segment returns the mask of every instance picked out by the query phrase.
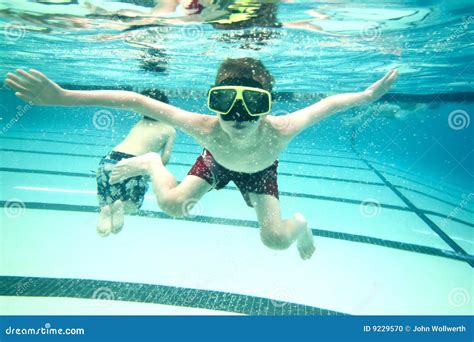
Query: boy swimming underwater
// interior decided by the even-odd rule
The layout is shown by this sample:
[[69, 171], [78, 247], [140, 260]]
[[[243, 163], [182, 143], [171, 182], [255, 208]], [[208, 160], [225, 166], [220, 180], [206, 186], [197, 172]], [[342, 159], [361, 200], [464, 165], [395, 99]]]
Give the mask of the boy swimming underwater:
[[150, 175], [158, 204], [162, 210], [174, 216], [184, 216], [190, 202], [195, 203], [212, 188], [220, 189], [231, 180], [235, 182], [248, 204], [254, 207], [259, 223], [261, 240], [267, 247], [280, 250], [286, 249], [296, 241], [301, 259], [310, 259], [315, 249], [312, 232], [302, 214], [298, 213], [288, 219], [281, 219], [277, 182], [277, 158], [293, 138], [307, 128], [334, 113], [374, 101], [386, 93], [396, 79], [398, 73], [394, 69], [362, 92], [341, 94], [328, 97], [310, 106], [284, 116], [270, 116], [273, 78], [260, 61], [250, 58], [226, 59], [218, 70], [215, 86], [210, 89], [208, 97], [208, 107], [218, 115], [205, 115], [189, 112], [135, 93], [126, 91], [71, 91], [63, 89], [38, 71], [33, 70], [29, 73], [22, 71], [16, 76], [9, 74], [5, 83], [22, 99], [40, 105], [85, 106], [105, 106], [130, 110], [153, 118], [180, 129], [195, 139], [205, 150], [184, 180], [178, 185], [174, 176], [164, 167], [160, 155], [151, 153], [119, 162], [112, 172], [111, 184], [127, 178], [146, 174]]
[[[99, 235], [106, 236], [112, 233], [117, 234], [124, 226], [124, 214], [130, 214], [136, 212], [141, 206], [148, 188], [148, 180], [143, 176], [132, 177], [111, 185], [109, 182], [112, 169], [119, 161], [153, 152], [162, 152], [161, 157], [163, 163], [167, 164], [170, 158], [176, 134], [173, 127], [144, 116], [131, 130], [127, 136], [121, 143], [114, 147], [112, 151], [102, 158], [97, 169], [97, 188], [100, 210], [97, 228]], [[154, 89], [147, 89], [140, 94], [168, 104], [168, 99], [164, 93]]]

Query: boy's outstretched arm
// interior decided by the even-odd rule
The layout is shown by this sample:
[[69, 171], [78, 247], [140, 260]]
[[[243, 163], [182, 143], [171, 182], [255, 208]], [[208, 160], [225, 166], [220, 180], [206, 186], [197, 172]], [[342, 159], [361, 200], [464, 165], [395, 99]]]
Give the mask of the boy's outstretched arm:
[[189, 112], [131, 91], [113, 90], [82, 91], [68, 90], [62, 88], [39, 71], [32, 69], [28, 72], [17, 68], [17, 73], [8, 73], [5, 83], [8, 87], [15, 91], [15, 95], [23, 100], [37, 105], [52, 106], [96, 106], [109, 107], [133, 111], [162, 122], [181, 129], [192, 136], [202, 134], [203, 133], [208, 116]]
[[286, 120], [285, 129], [284, 134], [291, 137], [295, 136], [305, 129], [313, 125], [323, 119], [337, 112], [346, 110], [352, 107], [376, 101], [388, 91], [395, 81], [399, 72], [395, 69], [388, 72], [384, 77], [373, 84], [364, 91], [356, 93], [345, 93], [327, 97], [316, 103], [303, 109], [287, 115], [286, 117], [275, 117], [272, 119], [277, 119]]

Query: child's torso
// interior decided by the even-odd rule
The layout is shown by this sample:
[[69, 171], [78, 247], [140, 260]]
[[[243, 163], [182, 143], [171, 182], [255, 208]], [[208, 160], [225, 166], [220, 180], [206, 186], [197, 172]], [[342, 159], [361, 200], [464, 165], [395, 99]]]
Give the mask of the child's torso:
[[227, 135], [223, 134], [221, 130], [216, 130], [217, 132], [198, 140], [202, 146], [211, 152], [216, 161], [227, 169], [238, 172], [253, 173], [260, 171], [272, 165], [277, 160], [279, 155], [286, 146], [286, 142], [278, 138], [275, 130], [270, 127], [266, 127], [261, 130], [257, 143], [245, 146], [241, 146], [234, 144]]
[[123, 142], [116, 146], [113, 150], [134, 155], [142, 155], [149, 152], [160, 152], [164, 147], [169, 137], [171, 128], [161, 123], [150, 120], [140, 120], [131, 130]]

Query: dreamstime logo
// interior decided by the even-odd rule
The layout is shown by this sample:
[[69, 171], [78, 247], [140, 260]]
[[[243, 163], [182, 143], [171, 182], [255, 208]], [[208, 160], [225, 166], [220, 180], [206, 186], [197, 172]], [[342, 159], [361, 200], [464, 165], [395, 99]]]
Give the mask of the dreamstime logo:
[[367, 218], [371, 218], [376, 216], [380, 214], [381, 208], [380, 204], [377, 200], [373, 199], [365, 199], [360, 205], [359, 210], [362, 216], [366, 217]]
[[209, 113], [210, 110], [207, 103], [206, 103], [202, 105], [198, 111], [198, 113], [202, 113], [205, 114]]
[[33, 279], [32, 278], [28, 278], [28, 280], [23, 281], [23, 280], [18, 283], [17, 284], [17, 289], [16, 294], [17, 296], [21, 296], [33, 283]]
[[472, 201], [474, 197], [474, 193], [471, 193], [467, 194], [463, 194], [463, 198], [459, 204], [447, 215], [440, 224], [440, 227], [444, 228], [447, 224], [450, 221], [459, 214], [460, 211], [465, 208], [468, 204], [468, 203]]
[[24, 37], [25, 33], [25, 27], [22, 23], [18, 22], [13, 22], [6, 25], [5, 24], [4, 31], [4, 35], [6, 39], [12, 41], [16, 41]]
[[456, 307], [460, 307], [465, 305], [469, 303], [470, 301], [470, 295], [468, 291], [464, 288], [454, 288], [449, 292], [448, 299], [449, 303], [453, 306]]
[[[352, 138], [355, 139], [370, 126], [370, 125], [388, 106], [388, 102], [386, 101], [382, 103], [379, 103], [375, 105], [369, 109], [371, 111], [369, 117], [360, 125], [352, 132]], [[357, 112], [357, 116], [364, 115], [365, 111], [361, 111]]]
[[451, 112], [448, 117], [448, 123], [450, 128], [454, 130], [461, 130], [468, 127], [470, 123], [470, 119], [469, 115], [466, 111], [459, 109]]
[[303, 49], [312, 51], [311, 52], [311, 56], [315, 58], [321, 58], [322, 53], [323, 51], [323, 47], [322, 40], [316, 37], [315, 36], [312, 32], [308, 32], [304, 30], [302, 30], [296, 35], [295, 39], [296, 41]]
[[6, 216], [10, 218], [16, 218], [20, 217], [25, 213], [26, 209], [25, 203], [21, 200], [16, 198], [14, 198], [7, 201], [4, 206], [4, 211]]
[[94, 292], [92, 297], [96, 302], [99, 306], [104, 306], [108, 304], [115, 299], [115, 297], [114, 293], [110, 288], [104, 287], [98, 287]]
[[271, 300], [272, 305], [279, 308], [283, 307], [288, 304], [289, 300], [289, 294], [286, 288], [276, 288], [272, 293], [271, 297], [274, 298], [278, 298], [278, 300], [274, 299]]
[[193, 198], [186, 200], [182, 205], [182, 212], [185, 217], [193, 218], [202, 214], [203, 210], [203, 209], [198, 199], [194, 199]]
[[360, 33], [363, 39], [370, 41], [374, 41], [380, 38], [381, 34], [381, 30], [379, 26], [375, 26], [368, 24], [366, 24], [361, 28]]
[[[31, 108], [32, 108], [33, 104], [30, 100], [26, 105], [20, 105], [16, 107], [17, 111], [14, 117], [3, 127], [2, 128], [0, 135], [5, 134], [14, 124], [20, 120], [22, 116], [28, 112]], [[7, 111], [6, 109], [3, 105], [0, 105], [2, 108], [2, 112], [5, 111], [5, 115]], [[0, 113], [0, 114], [4, 115], [4, 113]]]
[[[321, 100], [323, 97], [321, 94], [309, 92], [301, 92], [299, 93], [293, 93], [292, 98], [294, 101], [298, 101], [309, 102], [312, 104]], [[337, 82], [334, 82], [330, 81], [328, 77], [318, 77], [316, 80], [322, 84], [329, 82], [331, 82], [331, 85], [337, 84]], [[338, 87], [337, 85], [336, 88]]]
[[111, 21], [118, 22], [122, 23], [122, 19], [123, 17], [119, 15], [116, 14], [110, 17], [110, 19]]
[[203, 36], [204, 31], [202, 25], [192, 24], [191, 24], [184, 26], [181, 30], [181, 32], [186, 38], [191, 39], [197, 39]]
[[114, 117], [111, 111], [107, 110], [100, 110], [96, 112], [95, 111], [93, 118], [93, 126], [99, 130], [106, 130], [111, 128], [114, 124]]
[[284, 110], [279, 110], [275, 112], [274, 111], [273, 116], [274, 116], [271, 121], [271, 123], [272, 127], [278, 130], [281, 130], [286, 128], [290, 126], [290, 121], [288, 117], [289, 112]]
[[366, 296], [360, 296], [361, 300], [350, 312], [356, 314], [361, 314], [361, 311], [367, 308], [368, 304], [376, 297], [381, 290], [382, 288], [382, 284], [381, 284], [376, 281], [374, 281], [370, 289], [365, 295]]
[[468, 30], [468, 26], [474, 21], [474, 16], [471, 15], [468, 17], [463, 18], [463, 22], [457, 26], [457, 28], [453, 31], [451, 35], [438, 44], [435, 51], [442, 51], [448, 47], [450, 43], [462, 36]]

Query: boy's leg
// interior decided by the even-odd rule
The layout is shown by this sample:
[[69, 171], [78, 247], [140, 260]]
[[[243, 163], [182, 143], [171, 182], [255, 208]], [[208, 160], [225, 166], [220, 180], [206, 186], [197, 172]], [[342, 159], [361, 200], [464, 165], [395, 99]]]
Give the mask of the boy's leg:
[[161, 209], [172, 216], [180, 217], [187, 215], [192, 208], [204, 194], [208, 192], [212, 187], [209, 183], [200, 177], [189, 175], [184, 178], [182, 182], [178, 185], [174, 176], [166, 169], [161, 160], [161, 156], [156, 153], [148, 153], [141, 156], [123, 160], [114, 167], [110, 180], [112, 184], [129, 177], [147, 174], [150, 176], [157, 201]]
[[112, 213], [112, 233], [116, 234], [120, 232], [124, 225], [124, 215], [129, 214], [134, 214], [139, 210], [134, 202], [129, 200], [125, 201], [118, 200], [111, 205]]
[[100, 209], [98, 221], [97, 226], [97, 231], [99, 235], [103, 237], [108, 236], [111, 232], [113, 228], [113, 207], [111, 195], [113, 191], [109, 183], [109, 176], [112, 162], [114, 162], [111, 158], [112, 151], [106, 156], [102, 158], [99, 164], [96, 172], [97, 192], [97, 197], [99, 204]]
[[262, 242], [269, 248], [278, 250], [287, 249], [293, 242], [297, 241], [297, 247], [301, 258], [305, 260], [311, 257], [315, 250], [312, 232], [302, 214], [296, 213], [292, 218], [283, 220], [282, 221], [279, 200], [275, 197], [270, 195], [262, 194], [249, 193], [249, 198], [255, 209], [259, 223]]
[[116, 200], [111, 206], [112, 216], [112, 227], [111, 231], [115, 234], [119, 233], [122, 229], [124, 225], [124, 204], [125, 203], [120, 200]]
[[106, 205], [102, 207], [101, 207], [97, 224], [97, 231], [100, 236], [105, 237], [109, 235], [112, 229], [112, 212], [111, 207], [110, 205]]
[[114, 186], [116, 190], [118, 189], [120, 199], [114, 201], [112, 208], [112, 233], [117, 234], [123, 229], [124, 223], [124, 215], [136, 213], [142, 205], [148, 187], [146, 179], [142, 177], [135, 178], [130, 178]]

